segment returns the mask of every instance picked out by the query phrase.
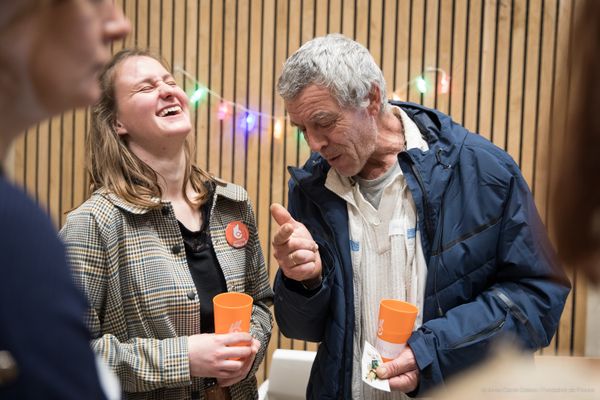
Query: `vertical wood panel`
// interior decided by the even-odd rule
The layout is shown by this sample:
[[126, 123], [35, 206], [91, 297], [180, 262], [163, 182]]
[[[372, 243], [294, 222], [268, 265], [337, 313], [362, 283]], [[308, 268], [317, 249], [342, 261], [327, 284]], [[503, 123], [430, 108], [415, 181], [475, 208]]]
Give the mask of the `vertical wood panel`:
[[522, 131], [521, 126], [521, 122], [523, 102], [523, 90], [524, 62], [526, 53], [525, 40], [526, 20], [528, 8], [528, 2], [513, 1], [511, 26], [512, 26], [509, 45], [511, 50], [509, 56], [509, 92], [506, 100], [508, 110], [507, 117], [507, 150], [518, 163], [520, 159], [520, 143]]
[[346, 36], [354, 38], [354, 22], [356, 7], [356, 0], [341, 0], [342, 2], [341, 6], [342, 18], [342, 27], [340, 32]]
[[468, 5], [468, 9], [465, 44], [466, 68], [465, 70], [464, 83], [465, 92], [463, 100], [463, 125], [473, 132], [477, 132], [477, 111], [480, 80], [480, 67], [479, 69], [481, 51], [482, 21], [482, 8], [485, 2], [471, 0]]
[[494, 91], [483, 89], [493, 87], [494, 83], [495, 43], [497, 29], [496, 24], [497, 0], [487, 0], [484, 5], [483, 20], [483, 30], [481, 40], [482, 44], [481, 49], [480, 84], [481, 90], [479, 96], [477, 115], [478, 120], [475, 129], [480, 134], [491, 140], [492, 121], [493, 109], [493, 101]]
[[[424, 68], [424, 39], [426, 30], [425, 17], [425, 7], [427, 0], [411, 0], [410, 23], [410, 37], [409, 44], [410, 48], [409, 63], [409, 75], [408, 80], [412, 81], [415, 77], [420, 76]], [[422, 95], [417, 89], [415, 84], [410, 84], [408, 90], [408, 101], [422, 103]]]
[[466, 73], [466, 55], [467, 29], [467, 23], [468, 11], [470, 4], [470, 0], [456, 0], [453, 9], [453, 17], [454, 31], [452, 47], [452, 54], [451, 87], [449, 113], [456, 122], [463, 123], [464, 119], [464, 100]]
[[[269, 205], [273, 202], [287, 203], [287, 165], [302, 165], [309, 155], [308, 146], [286, 119], [282, 101], [276, 94], [276, 81], [284, 60], [305, 41], [328, 32], [342, 32], [369, 47], [375, 59], [382, 67], [390, 95], [440, 109], [471, 130], [479, 132], [510, 153], [519, 164], [535, 195], [542, 217], [547, 221], [553, 154], [560, 150], [564, 137], [563, 126], [549, 126], [549, 118], [554, 112], [554, 98], [569, 89], [568, 76], [560, 76], [560, 64], [568, 58], [568, 44], [576, 1], [567, 0], [125, 0], [116, 0], [133, 23], [130, 37], [113, 45], [113, 51], [136, 44], [161, 53], [175, 68], [175, 77], [190, 95], [198, 86], [205, 86], [222, 98], [237, 105], [223, 121], [216, 118], [220, 97], [210, 95], [193, 110], [195, 157], [201, 167], [218, 176], [245, 186], [256, 211], [259, 234], [272, 281], [277, 269], [269, 244], [276, 227], [270, 218]], [[88, 196], [84, 163], [84, 143], [89, 123], [88, 110], [77, 110], [32, 127], [14, 146], [11, 171], [15, 180], [46, 208], [58, 226], [62, 224], [67, 211], [81, 203]], [[568, 301], [557, 336], [544, 354], [581, 354], [585, 345], [585, 304], [586, 284], [580, 276], [573, 276], [575, 289]], [[275, 326], [268, 354], [278, 347], [315, 349], [317, 345], [286, 339]], [[238, 124], [247, 109], [262, 113], [256, 128], [247, 132]], [[426, 68], [442, 68], [450, 77], [450, 93], [437, 92], [439, 72], [424, 72]], [[430, 85], [423, 95], [415, 89], [413, 80], [422, 73]], [[258, 373], [259, 382], [268, 374], [268, 360]], [[275, 131], [274, 122], [279, 119], [283, 125], [281, 135]], [[185, 77], [183, 70], [197, 79]]]
[[[272, 183], [273, 135], [272, 129], [268, 128], [261, 132], [259, 154], [259, 202], [257, 206], [259, 235], [265, 247], [265, 259], [269, 268], [270, 281], [273, 282], [276, 270], [274, 259], [269, 245], [271, 238], [271, 227], [272, 223], [268, 209], [273, 200], [271, 190]], [[274, 114], [275, 84], [275, 73], [276, 69], [275, 50], [278, 38], [275, 29], [275, 20], [277, 5], [276, 0], [263, 0], [261, 12], [263, 16], [261, 36], [261, 62], [260, 95], [259, 108], [267, 113]], [[280, 339], [278, 327], [274, 326], [268, 352], [270, 354], [279, 347]]]
[[[290, 135], [284, 135], [282, 140], [278, 140], [274, 138], [274, 130], [270, 128], [272, 156], [271, 188], [271, 202], [276, 202], [282, 204], [287, 204], [287, 199], [285, 195], [287, 178], [286, 163], [286, 148], [290, 140]], [[288, 56], [287, 41], [288, 2], [283, 0], [277, 1], [275, 24], [275, 34], [277, 39], [274, 45], [274, 56], [275, 60], [283, 60]], [[311, 23], [303, 24], [306, 29], [314, 34], [315, 2], [305, 1], [305, 12], [311, 16]], [[279, 97], [273, 93], [273, 106], [272, 110], [274, 115], [282, 115], [284, 111], [282, 102]], [[281, 70], [282, 63], [276, 62], [274, 66], [273, 83], [273, 92], [276, 92], [276, 82]], [[293, 348], [293, 341], [278, 333], [279, 342], [282, 347], [289, 348]], [[272, 223], [269, 239], [269, 244], [278, 226], [276, 223]], [[272, 255], [270, 264], [274, 270], [276, 263], [275, 258]]]
[[[301, 44], [301, 38], [303, 34], [312, 38], [314, 26], [320, 26], [321, 34], [324, 34], [328, 23], [324, 20], [328, 15], [327, 9], [323, 10], [323, 6], [327, 7], [328, 1], [322, 1], [320, 7], [316, 8], [319, 2], [310, 2], [297, 0], [295, 1], [289, 1], [286, 15], [287, 27], [287, 35], [282, 40], [285, 45], [285, 52], [289, 57]], [[281, 133], [285, 149], [284, 160], [284, 165], [295, 165], [299, 163], [299, 151], [296, 130], [290, 126], [286, 126], [285, 131]], [[280, 343], [294, 349], [303, 349], [305, 344], [301, 341], [293, 340], [288, 341], [281, 333], [278, 333]], [[315, 17], [314, 21], [311, 20], [307, 21], [303, 18], [295, 18], [295, 16], [302, 15], [303, 10]], [[283, 204], [287, 204], [288, 187], [284, 184], [283, 189]], [[284, 171], [283, 175], [284, 179], [288, 177], [287, 173]], [[274, 129], [273, 134], [274, 140], [277, 140]], [[271, 265], [276, 265], [274, 260]]]
[[382, 46], [382, 56], [379, 62], [383, 72], [387, 87], [387, 92], [391, 93], [395, 90], [394, 85], [395, 62], [397, 57], [395, 50], [396, 48], [397, 35], [396, 14], [396, 1], [392, 0], [384, 0], [383, 19]]
[[523, 149], [528, 149], [535, 150], [536, 132], [536, 117], [535, 119], [538, 99], [538, 84], [540, 53], [541, 0], [531, 0], [530, 2], [527, 20], [526, 54], [523, 96], [523, 116], [521, 125], [522, 129], [522, 135], [520, 146], [521, 150], [519, 164], [525, 178], [531, 188], [533, 182], [535, 151], [523, 151]]
[[396, 33], [397, 39], [395, 47], [396, 57], [394, 79], [392, 87], [399, 99], [404, 100], [408, 100], [408, 83], [411, 78], [409, 77], [410, 41], [410, 18], [411, 2], [407, 1], [397, 1], [396, 4]]
[[439, 23], [438, 25], [440, 11], [439, 4], [439, 0], [427, 0], [425, 3], [425, 11], [423, 35], [423, 49], [424, 49], [422, 70], [427, 72], [422, 73], [428, 84], [428, 89], [422, 98], [422, 104], [428, 107], [434, 107], [437, 96], [437, 89], [438, 71], [436, 70], [438, 63], [438, 37]]
[[[439, 21], [438, 43], [437, 54], [437, 67], [445, 71], [449, 79], [452, 79], [451, 75], [452, 73], [451, 65], [453, 28], [453, 0], [440, 0]], [[449, 93], [438, 93], [436, 100], [435, 108], [436, 108], [445, 113], [449, 113], [449, 101], [450, 97]]]

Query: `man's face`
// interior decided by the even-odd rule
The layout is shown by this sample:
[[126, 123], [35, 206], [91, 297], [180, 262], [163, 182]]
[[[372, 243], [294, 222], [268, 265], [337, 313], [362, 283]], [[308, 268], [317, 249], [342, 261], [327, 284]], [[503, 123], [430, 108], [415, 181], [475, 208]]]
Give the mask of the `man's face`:
[[341, 176], [354, 176], [360, 173], [376, 148], [377, 128], [375, 121], [375, 113], [372, 108], [342, 108], [333, 97], [327, 89], [311, 84], [292, 100], [285, 103], [292, 125], [296, 126], [303, 134], [311, 150], [319, 153]]

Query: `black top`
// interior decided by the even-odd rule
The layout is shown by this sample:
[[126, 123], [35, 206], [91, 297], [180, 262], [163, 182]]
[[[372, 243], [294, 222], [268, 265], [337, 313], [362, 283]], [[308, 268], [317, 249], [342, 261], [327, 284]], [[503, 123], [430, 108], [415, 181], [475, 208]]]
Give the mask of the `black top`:
[[191, 231], [178, 221], [185, 247], [188, 266], [198, 294], [200, 303], [201, 323], [201, 333], [214, 333], [214, 311], [212, 299], [216, 295], [227, 291], [225, 279], [213, 248], [208, 227], [210, 215], [210, 204], [213, 203], [209, 200], [202, 208], [203, 222], [200, 231], [194, 232]]

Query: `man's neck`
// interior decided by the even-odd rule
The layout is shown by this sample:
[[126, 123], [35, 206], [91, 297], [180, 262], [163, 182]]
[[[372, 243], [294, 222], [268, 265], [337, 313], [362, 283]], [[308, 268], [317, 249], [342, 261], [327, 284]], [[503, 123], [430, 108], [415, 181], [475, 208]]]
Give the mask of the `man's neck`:
[[391, 111], [386, 111], [377, 121], [377, 127], [378, 131], [377, 142], [375, 150], [359, 174], [361, 178], [369, 180], [376, 179], [382, 175], [397, 163], [397, 157], [399, 153], [405, 150], [406, 146], [404, 130], [401, 120], [394, 115]]

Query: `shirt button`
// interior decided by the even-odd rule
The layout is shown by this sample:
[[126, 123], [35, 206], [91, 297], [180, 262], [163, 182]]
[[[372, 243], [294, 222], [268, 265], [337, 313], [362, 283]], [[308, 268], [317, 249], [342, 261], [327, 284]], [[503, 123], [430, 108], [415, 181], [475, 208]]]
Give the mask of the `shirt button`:
[[172, 247], [172, 253], [175, 254], [179, 254], [181, 251], [181, 246], [178, 244], [177, 244]]
[[194, 300], [196, 297], [196, 292], [192, 290], [187, 293], [187, 296], [189, 300]]
[[169, 214], [169, 208], [167, 206], [163, 206], [161, 210], [161, 213], [166, 216], [167, 215]]

